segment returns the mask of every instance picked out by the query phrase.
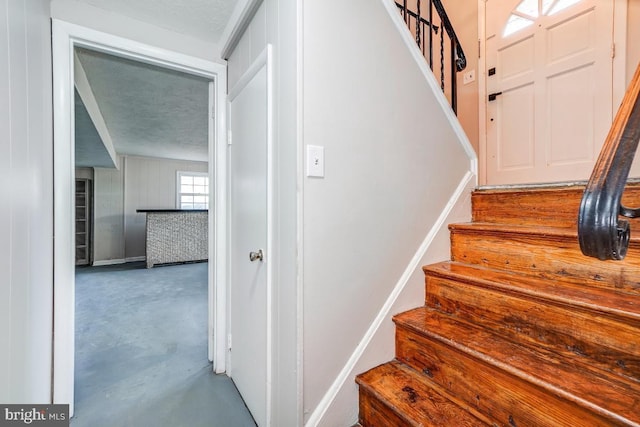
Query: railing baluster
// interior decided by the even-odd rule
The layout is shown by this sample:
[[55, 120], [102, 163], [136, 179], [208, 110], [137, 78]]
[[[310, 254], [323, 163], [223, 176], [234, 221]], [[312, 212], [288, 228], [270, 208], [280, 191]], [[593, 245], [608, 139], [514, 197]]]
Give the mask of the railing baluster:
[[[440, 0], [428, 0], [428, 20], [423, 18], [422, 0], [416, 0], [416, 11], [410, 10], [407, 5], [407, 0], [403, 0], [402, 3], [396, 0], [396, 4], [400, 11], [410, 31], [414, 33], [416, 43], [432, 70], [434, 69], [433, 35], [440, 31], [440, 80], [442, 92], [445, 92], [445, 84], [446, 76], [445, 72], [444, 37], [446, 31], [450, 44], [451, 78], [451, 104], [455, 113], [457, 107], [457, 80], [457, 73], [463, 70], [466, 66], [466, 60], [458, 39], [444, 8]], [[434, 10], [435, 9], [440, 19], [440, 27], [433, 24]], [[426, 50], [426, 38], [427, 32], [429, 37], [428, 56]]]
[[426, 25], [424, 21], [421, 22], [422, 27], [422, 31], [423, 37], [421, 45], [421, 51], [424, 58], [425, 55], [425, 50], [426, 42], [425, 40], [427, 29]]
[[440, 31], [440, 74], [441, 88], [444, 93], [445, 87], [444, 76], [444, 31]]
[[450, 39], [450, 55], [451, 61], [450, 65], [451, 85], [451, 105], [453, 110], [457, 115], [457, 76], [455, 60], [456, 54], [456, 40]]
[[419, 48], [421, 45], [421, 35], [420, 31], [421, 15], [421, 0], [417, 0], [417, 7], [416, 28], [416, 42]]
[[429, 0], [429, 25], [430, 29], [429, 34], [429, 61], [428, 61], [431, 69], [433, 70], [433, 27], [432, 29], [433, 21], [433, 0]]

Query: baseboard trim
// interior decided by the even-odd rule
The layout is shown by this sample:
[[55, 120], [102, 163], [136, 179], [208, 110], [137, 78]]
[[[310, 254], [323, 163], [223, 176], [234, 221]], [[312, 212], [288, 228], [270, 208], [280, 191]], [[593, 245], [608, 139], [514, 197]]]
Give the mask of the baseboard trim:
[[447, 225], [446, 221], [453, 208], [463, 195], [466, 189], [476, 178], [474, 171], [467, 171], [434, 224], [429, 231], [379, 312], [353, 353], [307, 421], [304, 427], [315, 427], [319, 425], [340, 391], [348, 380], [352, 380], [352, 372], [384, 321], [390, 317], [391, 310], [396, 301], [409, 282], [411, 277], [428, 250], [439, 231]]
[[133, 262], [145, 261], [147, 257], [143, 256], [138, 256], [140, 257], [133, 257], [122, 259], [116, 259], [104, 260], [94, 261], [92, 265], [93, 266], [100, 266], [115, 265]]
[[95, 266], [101, 266], [112, 265], [123, 264], [127, 261], [124, 259], [113, 259], [109, 260], [106, 260], [94, 261], [92, 265]]

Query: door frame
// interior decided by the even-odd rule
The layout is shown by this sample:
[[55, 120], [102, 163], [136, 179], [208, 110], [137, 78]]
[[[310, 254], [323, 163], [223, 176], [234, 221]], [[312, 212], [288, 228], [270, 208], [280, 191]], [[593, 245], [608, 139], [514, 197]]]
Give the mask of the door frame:
[[226, 366], [226, 235], [222, 230], [226, 230], [226, 155], [226, 94], [227, 78], [225, 65], [138, 42], [56, 19], [52, 19], [54, 154], [54, 239], [53, 376], [52, 385], [53, 403], [69, 404], [71, 415], [74, 410], [75, 294], [73, 235], [74, 227], [73, 215], [74, 201], [72, 192], [75, 176], [74, 95], [74, 47], [82, 47], [203, 77], [213, 81], [209, 86], [209, 131], [208, 140], [209, 179], [216, 184], [210, 186], [210, 200], [214, 201], [213, 214], [209, 213], [209, 253], [208, 286], [208, 357], [213, 363], [213, 369], [218, 373], [225, 372]]
[[[478, 0], [478, 35], [479, 49], [478, 72], [478, 94], [479, 112], [478, 116], [479, 126], [479, 170], [478, 177], [480, 186], [487, 185], [486, 171], [487, 167], [487, 98], [488, 94], [486, 86], [486, 6], [487, 0]], [[612, 89], [613, 114], [615, 114], [626, 90], [626, 57], [627, 35], [627, 14], [628, 0], [614, 0], [613, 31], [613, 42], [615, 46], [615, 57], [613, 58]]]
[[[231, 103], [253, 79], [260, 70], [266, 67], [267, 91], [267, 118], [266, 153], [267, 169], [266, 196], [267, 228], [265, 262], [266, 272], [266, 361], [266, 380], [265, 390], [266, 414], [267, 426], [271, 425], [272, 418], [273, 350], [273, 300], [274, 252], [274, 238], [273, 234], [274, 224], [274, 154], [273, 149], [274, 141], [273, 109], [273, 74], [272, 45], [269, 43], [229, 91], [227, 99], [227, 128], [231, 137]], [[233, 327], [231, 323], [232, 293], [229, 289], [227, 304], [227, 317], [229, 336], [233, 333]], [[232, 351], [229, 347], [226, 351], [230, 377], [233, 378], [233, 372]], [[231, 211], [232, 203], [230, 199], [231, 191], [227, 190], [227, 217], [232, 221]], [[227, 227], [227, 241], [230, 248], [232, 236], [231, 227]], [[227, 271], [231, 272], [231, 256], [227, 256]], [[228, 169], [228, 183], [230, 183], [233, 170]], [[229, 287], [231, 288], [233, 279], [229, 277]], [[230, 145], [233, 146], [232, 139]]]

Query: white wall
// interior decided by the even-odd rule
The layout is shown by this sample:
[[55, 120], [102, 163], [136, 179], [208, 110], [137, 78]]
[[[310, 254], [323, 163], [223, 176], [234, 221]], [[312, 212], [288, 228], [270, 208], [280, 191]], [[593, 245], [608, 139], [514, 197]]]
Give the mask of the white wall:
[[83, 167], [77, 167], [75, 170], [75, 175], [76, 179], [86, 179], [93, 180], [94, 178], [94, 173], [93, 168]]
[[94, 187], [94, 263], [102, 264], [107, 261], [118, 262], [145, 257], [145, 213], [136, 213], [136, 209], [176, 209], [176, 180], [178, 171], [208, 172], [207, 162], [199, 162], [130, 156], [119, 156], [120, 169], [96, 168]]
[[[228, 60], [229, 89], [233, 86], [255, 57], [261, 53], [267, 43], [273, 45], [274, 100], [273, 123], [274, 164], [275, 168], [274, 184], [275, 198], [273, 207], [275, 216], [278, 220], [273, 228], [274, 243], [272, 256], [274, 289], [273, 293], [274, 315], [273, 319], [272, 414], [271, 420], [273, 426], [296, 426], [302, 424], [300, 378], [300, 352], [299, 341], [301, 322], [299, 308], [300, 291], [298, 229], [299, 225], [298, 194], [299, 173], [298, 102], [298, 9], [303, 0], [264, 0]], [[238, 7], [243, 8], [248, 1], [238, 1]]]
[[51, 0], [51, 17], [57, 19], [150, 45], [209, 60], [221, 62], [219, 58], [219, 49], [217, 44], [191, 37], [124, 16], [115, 14], [88, 4], [71, 0]]
[[[478, 0], [442, 0], [443, 5], [452, 24], [466, 57], [467, 63], [466, 69], [457, 74], [457, 116], [477, 154], [479, 145], [478, 106], [478, 79], [464, 85], [463, 78], [464, 74], [472, 70], [478, 71]], [[451, 96], [450, 79], [450, 72], [451, 62], [449, 57], [450, 51], [449, 39], [446, 35], [445, 40], [444, 66], [445, 72], [445, 90], [449, 99]], [[440, 55], [439, 50], [440, 34], [433, 33], [433, 69], [437, 80], [440, 81]], [[421, 16], [428, 19], [429, 11], [428, 3], [423, 2], [421, 8]], [[417, 11], [417, 0], [407, 0], [408, 10]], [[440, 18], [434, 8], [433, 13], [434, 26], [441, 26]], [[427, 49], [426, 53], [428, 57], [428, 32], [422, 35], [422, 41], [426, 40]], [[415, 38], [415, 27], [413, 33]]]
[[[268, 42], [275, 44], [276, 105], [277, 183], [276, 194], [281, 195], [276, 211], [281, 224], [295, 224], [289, 197], [296, 194], [296, 185], [302, 184], [304, 196], [299, 199], [303, 222], [298, 235], [304, 270], [299, 272], [303, 289], [291, 289], [290, 268], [275, 279], [276, 335], [274, 381], [282, 386], [295, 379], [295, 352], [286, 352], [295, 319], [290, 309], [303, 294], [303, 381], [304, 419], [279, 418], [273, 425], [350, 425], [357, 420], [357, 389], [353, 381], [355, 373], [393, 357], [393, 329], [390, 314], [421, 304], [424, 293], [420, 260], [410, 263], [431, 232], [434, 242], [426, 247], [422, 262], [448, 259], [447, 221], [468, 220], [470, 214], [468, 194], [474, 183], [469, 141], [466, 152], [461, 146], [462, 128], [456, 135], [442, 110], [443, 96], [429, 87], [381, 3], [362, 0], [344, 3], [337, 0], [304, 3], [301, 47], [296, 48], [294, 38], [272, 35], [274, 22], [278, 16], [277, 1], [265, 0], [228, 60], [230, 89]], [[405, 274], [408, 284], [376, 332], [341, 383], [339, 375], [396, 286]], [[303, 142], [326, 147], [326, 179], [305, 179], [290, 168], [303, 162]], [[293, 240], [282, 239], [276, 246], [278, 260], [295, 259]], [[274, 396], [274, 418], [288, 415], [287, 393]], [[288, 10], [288, 20], [279, 22], [280, 33], [296, 29], [284, 24], [295, 22], [294, 10]], [[463, 198], [457, 202], [451, 197], [462, 182]], [[295, 74], [296, 57], [292, 52], [305, 53], [296, 59], [305, 75]], [[446, 219], [440, 217], [450, 201], [455, 207]], [[290, 225], [277, 231], [276, 240], [291, 231]], [[304, 111], [303, 122], [295, 126], [295, 113]]]
[[[361, 0], [305, 2], [303, 17], [304, 144], [325, 146], [325, 179], [304, 178], [303, 276], [304, 280], [304, 410], [308, 425], [352, 425], [357, 419], [357, 388], [354, 382], [355, 370], [341, 377], [357, 357], [351, 356], [364, 348], [363, 363], [355, 363], [363, 370], [390, 359], [393, 354], [393, 328], [390, 318], [401, 307], [396, 304], [388, 314], [381, 310], [393, 292], [407, 285], [398, 303], [404, 308], [423, 305], [421, 264], [411, 264], [430, 232], [438, 235], [437, 244], [429, 245], [426, 257], [429, 261], [449, 259], [445, 222], [437, 223], [459, 185], [475, 182], [475, 176], [470, 175], [472, 150], [459, 125], [454, 129], [442, 107], [445, 101], [432, 75], [425, 77], [411, 53], [418, 51], [413, 42], [405, 43], [390, 16], [397, 17], [394, 3], [388, 2], [393, 14], [388, 13], [382, 1]], [[378, 316], [386, 316], [379, 331], [368, 331]], [[471, 211], [463, 209], [454, 219], [468, 219]], [[368, 333], [373, 344], [366, 343]]]
[[266, 4], [263, 2], [258, 9], [228, 60], [228, 86], [231, 91], [244, 73], [245, 73], [266, 47], [267, 41], [267, 27]]
[[0, 212], [0, 338], [0, 403], [51, 403], [52, 293], [53, 256], [52, 137], [51, 41], [48, 0], [0, 0], [0, 192], [4, 204]]
[[[353, 425], [357, 419], [358, 412], [357, 399], [357, 387], [354, 380], [357, 375], [382, 363], [392, 360], [395, 356], [395, 325], [388, 315], [381, 323], [379, 328], [356, 363], [350, 370], [346, 376], [347, 380], [339, 389], [318, 424], [324, 426]], [[398, 296], [388, 313], [392, 315], [411, 309], [423, 304], [425, 293], [424, 275], [422, 269], [416, 268], [406, 282], [406, 286]], [[443, 254], [448, 254], [450, 247], [450, 234], [447, 227], [437, 227], [438, 231], [424, 256], [417, 262], [418, 266], [428, 265], [443, 260]], [[464, 190], [464, 194], [452, 207], [450, 212], [443, 221], [444, 225], [453, 223], [468, 222], [471, 210], [471, 192], [475, 187], [475, 183], [471, 180]]]

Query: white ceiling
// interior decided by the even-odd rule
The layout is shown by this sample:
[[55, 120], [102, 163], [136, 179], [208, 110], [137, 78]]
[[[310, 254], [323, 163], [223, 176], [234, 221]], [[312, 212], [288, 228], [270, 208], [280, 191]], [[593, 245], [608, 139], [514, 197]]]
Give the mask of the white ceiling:
[[[208, 106], [209, 82], [203, 78], [84, 49], [76, 49], [77, 56], [84, 71], [117, 154], [199, 161], [207, 161], [208, 147]], [[82, 104], [76, 103], [76, 150], [78, 158], [77, 166], [103, 166], [97, 162], [98, 158], [104, 159], [104, 152], [95, 143], [97, 133]]]
[[176, 32], [187, 35], [210, 42], [218, 42], [225, 28], [233, 10], [238, 0], [74, 0], [80, 3], [84, 3], [117, 14], [126, 16]]
[[114, 168], [113, 162], [97, 131], [87, 110], [78, 92], [74, 90], [75, 94], [75, 125], [76, 133], [75, 156], [75, 163], [77, 167], [97, 167]]

